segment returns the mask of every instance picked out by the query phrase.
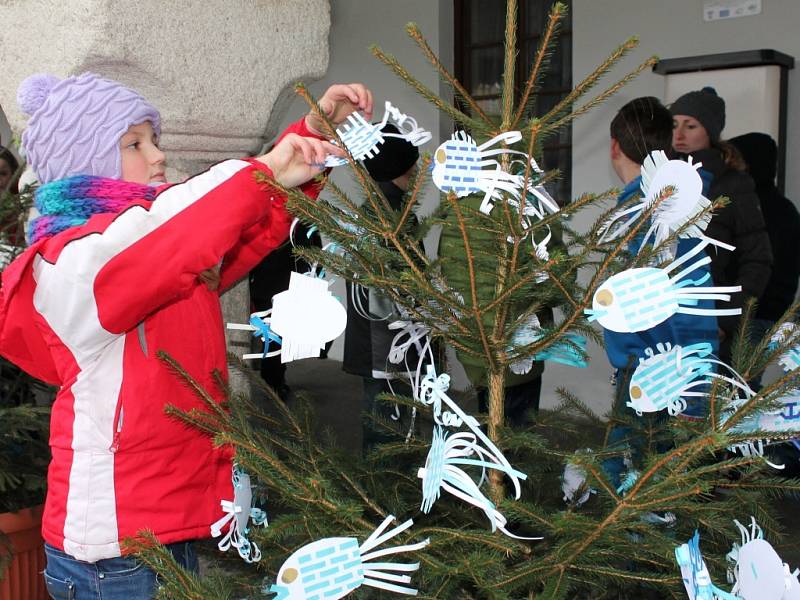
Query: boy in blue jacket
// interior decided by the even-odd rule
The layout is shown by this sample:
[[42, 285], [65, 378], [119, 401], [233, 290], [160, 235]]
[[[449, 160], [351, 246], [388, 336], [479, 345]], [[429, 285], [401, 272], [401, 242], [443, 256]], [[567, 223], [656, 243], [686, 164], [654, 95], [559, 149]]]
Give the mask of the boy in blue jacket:
[[[656, 97], [641, 97], [630, 101], [619, 110], [610, 125], [610, 158], [613, 169], [625, 186], [617, 200], [619, 206], [641, 196], [641, 166], [648, 154], [656, 150], [671, 151], [673, 120], [670, 112]], [[628, 382], [640, 359], [645, 357], [646, 348], [655, 349], [657, 342], [683, 346], [701, 342], [710, 342], [716, 355], [719, 344], [716, 317], [677, 314], [649, 330], [632, 333], [620, 333], [604, 330], [604, 338], [607, 355], [613, 368], [616, 387], [614, 414], [620, 415], [631, 409], [625, 408], [628, 400]], [[628, 445], [634, 453], [644, 440], [631, 439], [630, 428], [615, 424], [609, 435], [608, 446]], [[614, 484], [618, 486], [623, 465], [622, 457], [604, 461], [604, 467]], [[704, 404], [688, 398], [688, 406], [680, 417], [699, 419], [704, 417]], [[700, 240], [683, 238], [678, 240], [674, 255], [678, 257], [690, 251]], [[632, 256], [639, 252], [642, 236], [648, 227], [642, 227], [642, 234], [630, 241], [628, 250]], [[708, 270], [708, 266], [701, 266], [686, 279], [700, 279]], [[713, 308], [713, 301], [700, 300], [697, 307]], [[704, 177], [704, 192], [708, 186], [708, 178]]]

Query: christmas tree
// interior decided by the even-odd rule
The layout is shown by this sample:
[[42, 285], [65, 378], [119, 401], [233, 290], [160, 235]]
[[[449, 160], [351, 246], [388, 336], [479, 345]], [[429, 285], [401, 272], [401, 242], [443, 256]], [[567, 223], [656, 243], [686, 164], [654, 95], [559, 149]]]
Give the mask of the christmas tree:
[[[584, 337], [600, 338], [585, 315], [597, 316], [608, 303], [599, 289], [613, 276], [634, 267], [666, 267], [665, 253], [676, 237], [701, 222], [726, 200], [716, 199], [665, 237], [632, 256], [627, 243], [646, 232], [659, 207], [677, 193], [671, 184], [654, 191], [632, 226], [609, 243], [602, 235], [617, 207], [609, 206], [586, 232], [570, 228], [570, 216], [615, 197], [615, 191], [582, 196], [556, 207], [545, 188], [558, 173], [541, 173], [536, 162], [545, 139], [604, 101], [657, 60], [653, 57], [600, 93], [592, 93], [616, 63], [638, 45], [634, 37], [621, 45], [546, 115], [531, 114], [566, 8], [554, 3], [519, 101], [514, 98], [516, 1], [508, 0], [501, 113], [489, 116], [442, 64], [413, 23], [407, 32], [458, 98], [455, 107], [424, 86], [393, 57], [375, 46], [372, 54], [455, 122], [461, 133], [422, 159], [399, 210], [395, 210], [353, 155], [348, 162], [364, 196], [354, 201], [329, 180], [334, 202], [317, 202], [289, 189], [289, 210], [335, 243], [335, 252], [304, 248], [301, 255], [330, 273], [378, 291], [394, 303], [403, 321], [428, 334], [410, 396], [391, 399], [417, 410], [419, 435], [396, 434], [361, 460], [345, 454], [317, 437], [311, 404], [301, 401], [289, 407], [272, 393], [272, 410], [260, 413], [247, 398], [235, 396], [222, 408], [167, 356], [161, 357], [207, 401], [207, 412], [173, 413], [236, 451], [236, 465], [248, 473], [270, 516], [268, 527], [251, 527], [249, 535], [262, 554], [257, 566], [221, 563], [223, 569], [200, 580], [182, 571], [148, 535], [129, 543], [163, 577], [162, 597], [190, 599], [264, 597], [275, 582], [289, 584], [304, 573], [286, 562], [295, 551], [318, 540], [350, 537], [364, 543], [389, 515], [414, 524], [393, 534], [392, 545], [413, 545], [408, 557], [420, 567], [407, 575], [372, 574], [392, 586], [416, 589], [423, 598], [598, 598], [683, 596], [684, 591], [674, 550], [699, 530], [713, 581], [723, 581], [724, 556], [738, 535], [733, 520], [757, 519], [769, 539], [780, 539], [780, 528], [769, 501], [800, 489], [799, 481], [778, 477], [759, 452], [763, 445], [791, 438], [794, 432], [765, 427], [758, 415], [773, 414], [799, 382], [796, 368], [754, 394], [742, 389], [746, 381], [780, 359], [799, 342], [796, 332], [751, 344], [745, 328], [735, 343], [733, 373], [722, 368], [706, 385], [707, 417], [698, 421], [640, 418], [633, 410], [606, 423], [565, 390], [560, 408], [540, 411], [529, 428], [511, 428], [504, 421], [504, 392], [510, 373], [528, 370], [533, 360], [585, 361]], [[488, 392], [488, 413], [482, 423], [460, 410], [446, 386], [448, 366], [436, 348], [451, 345], [464, 363], [480, 369]], [[440, 169], [456, 146], [469, 147], [478, 160], [497, 160], [497, 166], [482, 172], [481, 188], [465, 198]], [[625, 456], [627, 449], [606, 445], [608, 429], [623, 423], [641, 448], [618, 486], [603, 469], [603, 460]], [[444, 191], [438, 211], [423, 220], [413, 219], [423, 188], [436, 178]], [[422, 241], [434, 225], [442, 228], [442, 242], [456, 247], [463, 260], [425, 255]], [[715, 368], [700, 348], [684, 357], [700, 370]], [[353, 590], [353, 598], [383, 593], [366, 586]], [[564, 500], [565, 469], [577, 479]], [[325, 122], [311, 95], [301, 86], [298, 91]], [[795, 305], [769, 333], [773, 334], [798, 311]], [[450, 480], [440, 473], [442, 456], [449, 457]], [[345, 143], [327, 120], [329, 138]], [[557, 308], [552, 321], [537, 316]], [[654, 360], [670, 353], [654, 349]]]

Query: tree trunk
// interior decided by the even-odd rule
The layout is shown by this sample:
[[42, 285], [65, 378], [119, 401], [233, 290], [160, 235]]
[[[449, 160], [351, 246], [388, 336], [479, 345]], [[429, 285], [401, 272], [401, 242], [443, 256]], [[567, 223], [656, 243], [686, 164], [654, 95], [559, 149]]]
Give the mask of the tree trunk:
[[[498, 372], [488, 372], [488, 436], [496, 445], [498, 438], [500, 429], [504, 424], [505, 371]], [[490, 494], [493, 502], [497, 504], [504, 498], [503, 474], [494, 469], [489, 469], [489, 476]]]

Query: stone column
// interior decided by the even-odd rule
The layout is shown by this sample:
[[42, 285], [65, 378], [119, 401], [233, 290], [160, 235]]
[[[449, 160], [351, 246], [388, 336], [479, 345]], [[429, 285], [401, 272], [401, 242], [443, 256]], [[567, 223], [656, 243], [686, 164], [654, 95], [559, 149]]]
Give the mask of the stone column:
[[[119, 81], [139, 91], [162, 112], [162, 145], [169, 162], [168, 177], [173, 181], [199, 171], [220, 160], [254, 154], [276, 133], [296, 81], [310, 81], [323, 77], [328, 65], [328, 34], [330, 26], [329, 0], [139, 0], [131, 3], [120, 0], [14, 0], [0, 3], [0, 46], [3, 50], [3, 76], [0, 80], [0, 105], [15, 132], [24, 129], [25, 120], [15, 101], [18, 84], [31, 73], [48, 72], [61, 77], [91, 71]], [[247, 322], [249, 310], [249, 295], [246, 281], [222, 297], [225, 320]], [[241, 354], [242, 344], [249, 344], [247, 334], [228, 342], [234, 352]]]

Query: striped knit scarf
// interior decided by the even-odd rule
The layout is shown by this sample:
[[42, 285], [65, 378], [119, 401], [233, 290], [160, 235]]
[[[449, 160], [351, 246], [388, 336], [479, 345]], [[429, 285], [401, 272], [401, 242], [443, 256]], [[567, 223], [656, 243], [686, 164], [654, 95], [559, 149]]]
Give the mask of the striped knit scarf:
[[133, 203], [144, 200], [153, 201], [157, 191], [151, 186], [107, 178], [81, 175], [58, 180], [42, 185], [35, 191], [34, 205], [41, 215], [31, 221], [28, 231], [29, 244], [32, 244], [40, 239], [54, 235], [71, 227], [82, 225], [94, 214], [107, 213], [118, 213]]

